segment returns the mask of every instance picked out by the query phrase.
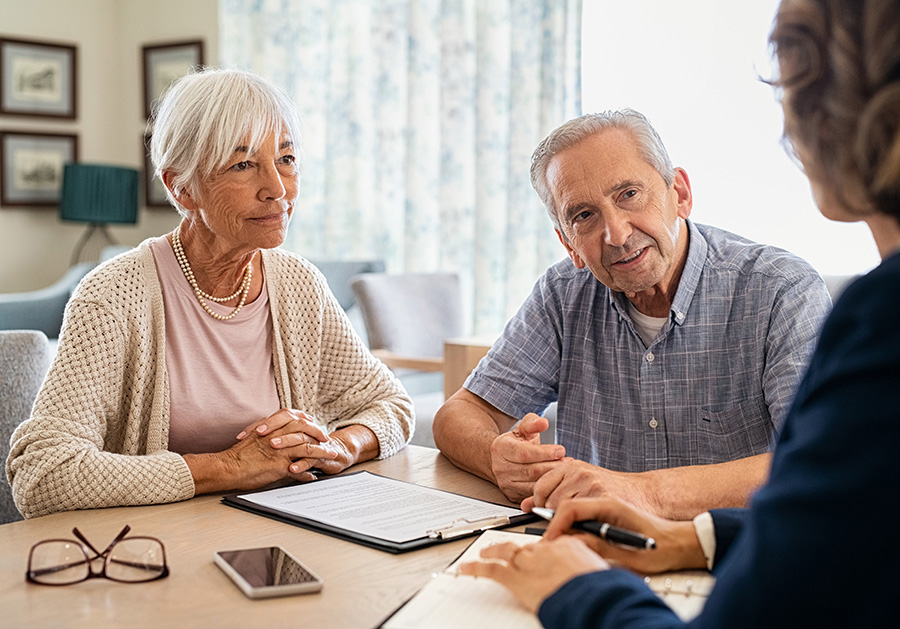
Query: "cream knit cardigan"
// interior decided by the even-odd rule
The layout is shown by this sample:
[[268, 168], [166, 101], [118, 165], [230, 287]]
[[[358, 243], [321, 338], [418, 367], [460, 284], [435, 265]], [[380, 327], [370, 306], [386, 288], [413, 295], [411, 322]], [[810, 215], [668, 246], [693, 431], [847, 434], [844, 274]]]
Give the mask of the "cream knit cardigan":
[[[162, 294], [149, 242], [144, 243], [97, 268], [82, 281], [68, 304], [57, 355], [40, 390], [31, 416], [14, 431], [6, 470], [18, 509], [28, 518], [65, 510], [162, 503], [192, 498], [195, 489], [192, 476], [182, 456], [167, 450], [169, 421], [169, 386], [165, 357], [165, 319]], [[378, 438], [381, 459], [395, 453], [409, 441], [414, 427], [412, 402], [393, 374], [367, 350], [330, 291], [323, 276], [312, 264], [298, 256], [276, 249], [262, 251], [273, 324], [273, 356], [277, 390], [282, 407], [306, 410], [326, 426], [328, 433], [351, 424], [367, 425]]]

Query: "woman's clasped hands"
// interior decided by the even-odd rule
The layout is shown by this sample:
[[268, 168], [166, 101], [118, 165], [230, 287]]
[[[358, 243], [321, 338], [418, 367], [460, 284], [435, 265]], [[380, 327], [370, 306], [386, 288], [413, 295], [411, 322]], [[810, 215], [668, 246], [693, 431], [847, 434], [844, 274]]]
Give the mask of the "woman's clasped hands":
[[315, 480], [316, 476], [310, 470], [315, 468], [327, 473], [337, 473], [349, 465], [349, 455], [340, 439], [329, 435], [305, 412], [294, 409], [282, 409], [249, 425], [237, 435], [238, 443], [229, 450], [236, 458], [236, 462], [250, 475], [256, 478], [256, 486], [288, 477], [302, 481]]

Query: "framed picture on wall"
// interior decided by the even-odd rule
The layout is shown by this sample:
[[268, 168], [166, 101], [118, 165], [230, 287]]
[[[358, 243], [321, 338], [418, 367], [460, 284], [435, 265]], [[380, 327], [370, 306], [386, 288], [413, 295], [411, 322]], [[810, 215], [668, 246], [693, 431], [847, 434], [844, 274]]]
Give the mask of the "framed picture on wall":
[[151, 136], [149, 134], [144, 136], [143, 142], [144, 168], [144, 182], [145, 204], [148, 207], [172, 208], [167, 198], [165, 188], [160, 180], [154, 176], [151, 158], [150, 157], [150, 140]]
[[77, 161], [78, 153], [77, 149], [78, 139], [76, 135], [14, 132], [2, 131], [0, 135], [0, 203], [4, 206], [53, 206], [59, 203], [64, 164]]
[[76, 46], [44, 42], [0, 38], [0, 114], [51, 117], [66, 119], [76, 119]]
[[173, 81], [185, 75], [193, 68], [202, 66], [204, 62], [203, 57], [204, 50], [202, 40], [196, 40], [173, 43], [143, 46], [143, 75], [144, 97], [144, 114], [147, 119], [151, 116], [156, 102]]

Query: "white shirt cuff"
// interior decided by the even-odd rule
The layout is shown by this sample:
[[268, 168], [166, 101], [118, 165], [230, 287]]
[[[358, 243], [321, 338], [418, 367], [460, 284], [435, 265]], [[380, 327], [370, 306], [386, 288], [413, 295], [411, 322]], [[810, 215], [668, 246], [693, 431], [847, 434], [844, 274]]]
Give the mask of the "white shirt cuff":
[[698, 539], [707, 564], [707, 568], [711, 571], [713, 568], [716, 546], [715, 528], [713, 519], [709, 512], [704, 512], [694, 517], [693, 522]]

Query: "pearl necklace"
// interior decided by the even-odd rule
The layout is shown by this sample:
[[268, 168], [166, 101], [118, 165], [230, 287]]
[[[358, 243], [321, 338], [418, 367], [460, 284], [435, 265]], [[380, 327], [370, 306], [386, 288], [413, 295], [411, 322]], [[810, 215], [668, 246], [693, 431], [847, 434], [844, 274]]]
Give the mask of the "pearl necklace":
[[[201, 290], [198, 285], [183, 248], [180, 238], [180, 226], [174, 230], [172, 237], [172, 243], [174, 254], [185, 277], [191, 286], [202, 308], [212, 317], [218, 320], [227, 321], [235, 317], [245, 304], [248, 296], [252, 277], [252, 262], [248, 264], [241, 285], [235, 293], [226, 297], [215, 297]], [[221, 315], [213, 311], [206, 302], [207, 300], [219, 303], [223, 303], [234, 299], [240, 296], [240, 301], [233, 311], [227, 315]]]

